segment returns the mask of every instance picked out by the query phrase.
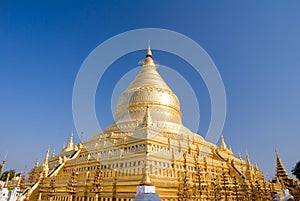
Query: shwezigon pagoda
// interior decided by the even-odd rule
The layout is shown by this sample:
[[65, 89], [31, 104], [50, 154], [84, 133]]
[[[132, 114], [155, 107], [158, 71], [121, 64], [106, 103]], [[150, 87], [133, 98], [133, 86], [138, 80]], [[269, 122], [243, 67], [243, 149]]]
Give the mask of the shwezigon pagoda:
[[23, 180], [20, 184], [23, 190], [22, 197], [28, 200], [49, 201], [119, 201], [144, 200], [136, 198], [136, 186], [155, 187], [157, 195], [155, 199], [150, 196], [147, 200], [173, 201], [178, 200], [271, 200], [274, 193], [279, 193], [283, 187], [287, 188], [295, 181], [288, 176], [277, 154], [277, 172], [275, 181], [265, 182], [263, 174], [256, 165], [251, 164], [247, 152], [245, 161], [240, 155], [235, 156], [222, 137], [220, 147], [204, 140], [202, 136], [191, 131], [182, 124], [180, 105], [178, 98], [171, 90], [157, 71], [158, 64], [153, 60], [151, 51], [148, 46], [146, 57], [141, 63], [141, 69], [139, 73], [129, 86], [119, 97], [114, 115], [115, 122], [103, 131], [93, 135], [90, 139], [75, 145], [71, 136], [68, 143], [58, 155], [50, 154], [48, 149], [44, 162], [40, 165], [36, 163], [29, 173], [28, 178]]

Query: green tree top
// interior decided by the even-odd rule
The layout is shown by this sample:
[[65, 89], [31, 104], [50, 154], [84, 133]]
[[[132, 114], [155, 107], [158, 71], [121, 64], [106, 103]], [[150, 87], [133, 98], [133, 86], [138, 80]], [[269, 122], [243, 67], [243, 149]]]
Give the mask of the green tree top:
[[8, 173], [10, 173], [9, 180], [10, 180], [14, 177], [15, 173], [15, 170], [10, 169], [10, 170], [3, 172], [0, 178], [1, 181], [6, 181], [6, 180]]
[[298, 161], [295, 166], [292, 170], [292, 174], [295, 176], [296, 176], [297, 179], [300, 180], [300, 161]]

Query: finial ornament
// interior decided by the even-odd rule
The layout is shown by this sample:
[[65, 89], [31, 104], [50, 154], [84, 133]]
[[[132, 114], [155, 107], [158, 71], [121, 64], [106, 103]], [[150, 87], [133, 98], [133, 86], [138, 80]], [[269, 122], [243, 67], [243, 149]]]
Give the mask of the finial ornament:
[[251, 163], [249, 157], [248, 150], [246, 150], [246, 162], [248, 166], [251, 166]]
[[4, 187], [8, 187], [8, 183], [10, 178], [10, 172], [8, 172], [4, 186]]
[[146, 110], [143, 120], [143, 127], [148, 127], [152, 125], [152, 119], [150, 113], [150, 108], [148, 104], [147, 103]]
[[66, 151], [73, 150], [75, 147], [73, 140], [73, 132], [72, 132], [69, 139], [68, 143], [66, 147]]
[[53, 151], [51, 157], [54, 158], [55, 156], [55, 149], [53, 149]]
[[152, 59], [152, 52], [150, 46], [150, 39], [148, 42], [148, 46], [147, 50], [146, 57], [151, 57]]
[[2, 161], [2, 164], [0, 170], [0, 177], [2, 175], [6, 161], [7, 155], [7, 151]]
[[22, 178], [22, 174], [24, 173], [21, 172], [18, 179], [16, 186], [19, 187], [21, 183]]
[[44, 161], [47, 165], [48, 163], [50, 151], [50, 146], [48, 146], [48, 148], [46, 152], [45, 161]]
[[[41, 174], [43, 177], [47, 176], [49, 169], [48, 165], [49, 161], [50, 146], [48, 146], [48, 150], [47, 150], [44, 162], [42, 164], [42, 170]], [[24, 172], [26, 172], [25, 170]]]
[[152, 183], [149, 175], [148, 168], [149, 165], [148, 162], [147, 158], [144, 162], [144, 171], [140, 185], [143, 186], [143, 185], [146, 186], [152, 186]]
[[224, 139], [224, 138], [223, 134], [221, 137], [221, 141], [220, 150], [222, 151], [226, 151], [227, 150], [227, 146]]
[[39, 162], [38, 158], [36, 158], [35, 167], [38, 167], [39, 166]]
[[238, 158], [241, 159], [242, 159], [240, 152], [238, 152]]

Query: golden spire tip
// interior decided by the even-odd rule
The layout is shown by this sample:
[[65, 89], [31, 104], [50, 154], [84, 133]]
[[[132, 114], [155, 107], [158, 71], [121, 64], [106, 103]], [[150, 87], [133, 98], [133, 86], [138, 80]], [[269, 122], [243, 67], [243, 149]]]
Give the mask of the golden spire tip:
[[146, 54], [146, 57], [149, 57], [147, 56], [152, 57], [152, 54], [150, 46], [150, 39], [148, 42], [148, 46]]

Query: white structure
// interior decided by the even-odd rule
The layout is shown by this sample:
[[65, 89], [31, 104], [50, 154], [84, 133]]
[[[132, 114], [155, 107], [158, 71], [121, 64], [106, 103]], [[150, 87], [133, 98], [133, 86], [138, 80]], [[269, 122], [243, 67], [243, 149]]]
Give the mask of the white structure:
[[[132, 201], [161, 201], [161, 200], [158, 194], [156, 194], [156, 190], [155, 186], [153, 186], [149, 176], [149, 174], [147, 170], [146, 171], [143, 176], [140, 186], [137, 186], [136, 189], [136, 196], [134, 200]], [[144, 168], [146, 169], [148, 168]]]
[[21, 193], [21, 189], [20, 187], [21, 177], [22, 179], [21, 175], [18, 177], [16, 177], [17, 183], [13, 190], [10, 191], [7, 186], [8, 186], [9, 178], [9, 173], [6, 180], [6, 182], [1, 182], [0, 185], [0, 201], [18, 201], [16, 200], [22, 201], [23, 199]]
[[275, 195], [273, 200], [276, 201], [294, 201], [294, 199], [292, 195], [291, 196], [288, 189], [282, 189], [280, 195], [279, 194], [275, 194]]
[[7, 187], [3, 187], [0, 191], [0, 201], [7, 201], [9, 197], [9, 189], [8, 191]]
[[16, 201], [17, 200], [20, 195], [21, 197], [21, 191], [20, 187], [15, 187], [11, 193], [9, 197], [8, 201]]

